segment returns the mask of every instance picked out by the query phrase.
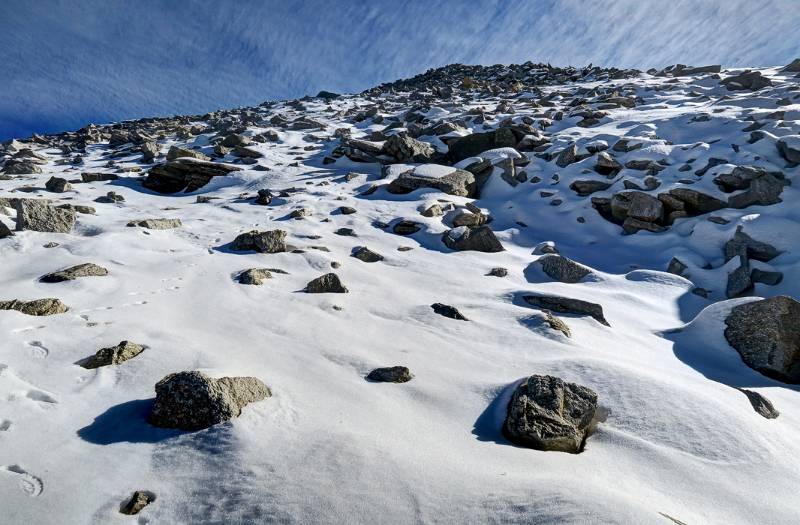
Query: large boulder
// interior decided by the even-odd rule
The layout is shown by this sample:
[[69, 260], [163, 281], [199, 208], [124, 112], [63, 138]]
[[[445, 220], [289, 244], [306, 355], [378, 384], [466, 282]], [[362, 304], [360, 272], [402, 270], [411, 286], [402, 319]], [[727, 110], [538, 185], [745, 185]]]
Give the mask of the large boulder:
[[17, 199], [16, 204], [17, 217], [16, 220], [16, 228], [18, 231], [29, 230], [41, 232], [64, 233], [69, 233], [72, 229], [76, 220], [76, 214], [74, 210], [70, 208], [58, 208], [50, 204], [50, 201], [45, 200], [25, 199]]
[[657, 222], [662, 219], [664, 212], [663, 203], [658, 199], [647, 193], [634, 190], [627, 190], [616, 193], [611, 200], [611, 213], [616, 220], [622, 222], [629, 217], [647, 222]]
[[602, 324], [607, 326], [611, 326], [605, 318], [602, 306], [596, 303], [561, 296], [551, 295], [525, 295], [522, 300], [533, 306], [546, 310], [550, 310], [560, 313], [573, 314], [583, 316], [590, 316]]
[[765, 375], [789, 383], [800, 383], [800, 303], [789, 296], [778, 296], [739, 305], [733, 308], [725, 321], [726, 327], [724, 334], [729, 344], [739, 352], [745, 364]]
[[91, 276], [104, 276], [108, 275], [108, 270], [98, 265], [91, 263], [84, 263], [51, 273], [45, 275], [40, 278], [40, 282], [49, 283], [55, 283], [73, 280], [79, 278]]
[[6, 301], [0, 301], [0, 310], [15, 310], [27, 315], [38, 316], [46, 316], [64, 313], [68, 311], [68, 307], [57, 298], [47, 298], [29, 301], [12, 300]]
[[790, 136], [785, 136], [779, 139], [776, 143], [778, 150], [785, 160], [791, 163], [796, 164], [800, 163], [800, 135], [788, 135]]
[[728, 77], [720, 81], [720, 84], [724, 85], [729, 91], [740, 90], [759, 90], [768, 86], [772, 86], [770, 79], [764, 76], [758, 71], [746, 71], [736, 75]]
[[383, 145], [382, 152], [387, 154], [392, 157], [398, 162], [417, 162], [422, 163], [431, 161], [436, 155], [436, 151], [431, 144], [415, 139], [404, 134], [397, 134], [389, 137]]
[[168, 375], [155, 385], [156, 399], [147, 421], [154, 426], [192, 431], [203, 429], [239, 416], [243, 407], [250, 403], [262, 400], [271, 396], [271, 391], [262, 381], [253, 377], [226, 377], [214, 379], [199, 371], [186, 371]]
[[393, 366], [391, 367], [377, 368], [371, 371], [366, 377], [367, 380], [375, 382], [381, 382], [404, 383], [409, 381], [414, 377], [406, 366]]
[[287, 252], [286, 240], [287, 232], [283, 230], [272, 230], [260, 232], [256, 230], [251, 231], [243, 233], [237, 236], [231, 244], [231, 249], [235, 251], [245, 251], [252, 250], [261, 253], [274, 253]]
[[687, 212], [696, 215], [707, 213], [719, 210], [727, 207], [727, 202], [721, 200], [709, 195], [693, 189], [685, 188], [673, 188], [668, 193], [668, 195], [684, 203]]
[[232, 172], [241, 170], [241, 167], [226, 164], [210, 162], [193, 158], [181, 157], [152, 167], [148, 172], [147, 176], [143, 183], [144, 187], [160, 193], [169, 194], [181, 191], [190, 192], [198, 190], [210, 182], [213, 177], [226, 176]]
[[140, 219], [129, 221], [127, 224], [128, 227], [141, 227], [141, 228], [158, 230], [173, 229], [182, 226], [182, 220], [175, 218], [154, 218], [150, 219]]
[[450, 167], [433, 164], [426, 164], [402, 173], [389, 184], [387, 189], [390, 193], [399, 194], [405, 194], [420, 188], [434, 188], [451, 195], [464, 196], [473, 196], [475, 192], [475, 177], [471, 172]]
[[334, 273], [328, 273], [310, 281], [306, 286], [305, 291], [308, 293], [348, 293], [348, 289], [342, 284], [338, 276]]
[[453, 139], [448, 142], [448, 157], [451, 162], [456, 163], [467, 158], [474, 157], [485, 151], [498, 148], [508, 147], [512, 148], [516, 146], [517, 142], [516, 136], [512, 130], [508, 128], [503, 127], [492, 131], [483, 133], [474, 133], [466, 136]]
[[556, 254], [545, 254], [535, 261], [541, 268], [543, 272], [554, 280], [565, 283], [577, 283], [592, 272], [592, 269], [576, 262], [566, 257]]
[[172, 145], [168, 151], [166, 157], [169, 162], [178, 158], [192, 158], [205, 161], [211, 161], [210, 157], [197, 150]]
[[462, 226], [446, 231], [441, 239], [448, 248], [459, 251], [467, 251], [467, 250], [493, 253], [503, 251], [503, 247], [492, 231], [488, 226], [483, 226], [476, 228], [469, 228], [465, 226]]
[[596, 413], [598, 396], [594, 391], [584, 386], [569, 382], [557, 377], [546, 375], [532, 375], [523, 381], [514, 391], [507, 407], [507, 414], [503, 427], [503, 433], [508, 440], [518, 445], [539, 450], [578, 453], [582, 451]]

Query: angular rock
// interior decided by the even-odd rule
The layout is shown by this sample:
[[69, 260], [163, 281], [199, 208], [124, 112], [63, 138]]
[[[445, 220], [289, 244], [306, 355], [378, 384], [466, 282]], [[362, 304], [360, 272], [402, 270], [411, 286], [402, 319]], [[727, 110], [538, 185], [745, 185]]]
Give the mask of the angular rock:
[[507, 414], [503, 427], [503, 433], [508, 440], [518, 445], [539, 450], [578, 453], [582, 451], [597, 409], [597, 394], [589, 388], [573, 383], [567, 382], [558, 377], [542, 375], [532, 375], [523, 381], [514, 391], [507, 407]]
[[727, 241], [724, 248], [725, 258], [726, 262], [735, 257], [740, 256], [745, 256], [749, 259], [753, 259], [765, 262], [770, 261], [782, 253], [781, 251], [769, 244], [754, 239], [745, 233], [741, 225], [737, 228], [731, 240]]
[[769, 377], [788, 383], [800, 383], [800, 303], [789, 296], [778, 296], [735, 306], [725, 320], [726, 327], [724, 333], [726, 340], [737, 351], [748, 366]]
[[488, 150], [507, 147], [514, 148], [517, 143], [517, 139], [511, 129], [503, 127], [492, 131], [484, 133], [475, 133], [454, 139], [448, 142], [448, 157], [451, 162], [456, 163], [464, 159], [477, 156]]
[[772, 86], [770, 79], [764, 76], [758, 71], [747, 71], [724, 79], [720, 81], [720, 84], [726, 86], [728, 90], [759, 90], [765, 87]]
[[775, 419], [780, 415], [780, 411], [776, 410], [770, 400], [757, 392], [742, 388], [737, 389], [744, 394], [748, 399], [756, 413], [767, 419]]
[[95, 355], [85, 360], [81, 364], [82, 368], [93, 369], [110, 365], [117, 365], [122, 363], [137, 356], [146, 349], [142, 346], [129, 341], [121, 341], [117, 346], [99, 349]]
[[462, 226], [446, 231], [441, 239], [448, 248], [459, 251], [464, 251], [468, 250], [481, 252], [494, 253], [504, 251], [503, 247], [492, 231], [488, 226], [482, 226], [471, 229], [465, 226]]
[[143, 227], [141, 228], [160, 230], [179, 228], [182, 224], [181, 219], [157, 218], [153, 219], [148, 219], [132, 220], [127, 223], [127, 227]]
[[360, 246], [353, 249], [352, 256], [364, 262], [370, 263], [377, 262], [384, 260], [383, 256], [371, 250], [364, 246]]
[[371, 371], [366, 377], [367, 380], [375, 382], [380, 382], [403, 383], [410, 381], [413, 377], [408, 368], [403, 366], [395, 366], [391, 367], [378, 368]]
[[559, 167], [564, 168], [577, 161], [578, 151], [577, 145], [574, 143], [562, 150], [558, 155], [556, 159], [556, 165]]
[[549, 310], [561, 313], [590, 316], [605, 326], [610, 326], [604, 316], [603, 309], [601, 305], [582, 300], [552, 295], [525, 295], [523, 300], [532, 305], [545, 310]]
[[788, 136], [785, 136], [779, 139], [776, 143], [778, 150], [785, 160], [793, 164], [797, 164], [800, 163], [800, 135], [792, 135]]
[[238, 277], [238, 281], [240, 284], [251, 285], [262, 285], [265, 279], [270, 279], [272, 276], [271, 272], [267, 269], [263, 268], [251, 268], [253, 269], [248, 269], [240, 273]]
[[674, 188], [669, 191], [668, 195], [684, 203], [688, 211], [695, 215], [716, 211], [728, 207], [726, 202], [696, 190], [685, 188]]
[[231, 419], [240, 415], [243, 407], [250, 403], [262, 400], [271, 396], [271, 391], [262, 381], [253, 377], [225, 377], [218, 379], [212, 378], [199, 371], [186, 371], [167, 375], [155, 385], [156, 399], [147, 421], [154, 426], [192, 431], [200, 430]]
[[487, 275], [497, 277], [506, 277], [508, 274], [508, 270], [505, 268], [500, 267], [496, 267], [491, 269]]
[[9, 229], [7, 225], [0, 221], [0, 239], [13, 236], [13, 232]]
[[308, 293], [347, 293], [348, 289], [342, 284], [338, 276], [334, 273], [328, 273], [317, 278], [311, 281], [306, 285], [305, 292]]
[[145, 507], [154, 501], [153, 497], [150, 493], [143, 491], [135, 491], [130, 499], [120, 510], [120, 514], [131, 515], [137, 515]]
[[160, 153], [160, 149], [157, 143], [152, 141], [148, 141], [143, 143], [140, 147], [142, 154], [142, 161], [146, 163], [152, 163], [159, 154]]
[[393, 230], [394, 233], [400, 235], [410, 235], [416, 233], [421, 230], [421, 225], [415, 222], [407, 220], [402, 220], [394, 225]]
[[434, 188], [451, 195], [464, 196], [474, 196], [475, 190], [475, 177], [471, 172], [450, 167], [429, 164], [420, 166], [406, 172], [402, 173], [387, 186], [387, 191], [396, 194], [406, 194], [420, 188]]
[[274, 197], [270, 190], [266, 189], [260, 189], [257, 193], [257, 197], [255, 203], [259, 205], [267, 205], [271, 204], [273, 197]]
[[92, 263], [84, 263], [42, 276], [39, 282], [50, 283], [55, 283], [73, 280], [78, 278], [92, 276], [105, 276], [109, 274], [107, 269]]
[[543, 272], [554, 280], [565, 283], [579, 283], [583, 278], [592, 273], [592, 269], [576, 262], [566, 257], [556, 254], [547, 254], [540, 257], [534, 262], [540, 266]]
[[564, 321], [557, 317], [553, 316], [551, 312], [544, 310], [545, 317], [545, 321], [551, 329], [559, 331], [564, 335], [569, 338], [571, 337], [571, 331], [568, 325]]
[[288, 232], [281, 230], [272, 230], [260, 232], [256, 230], [252, 231], [240, 234], [234, 240], [231, 245], [231, 249], [235, 251], [244, 251], [251, 250], [263, 253], [275, 253], [286, 252], [287, 248], [285, 240]]
[[462, 314], [453, 306], [447, 305], [440, 303], [435, 303], [431, 305], [431, 307], [435, 313], [449, 318], [457, 320], [468, 321], [468, 319]]
[[52, 176], [45, 184], [45, 187], [48, 191], [56, 193], [62, 193], [72, 191], [72, 185], [65, 179]]
[[149, 170], [146, 178], [143, 183], [144, 187], [160, 193], [169, 194], [181, 191], [188, 192], [196, 191], [209, 183], [213, 177], [226, 176], [235, 171], [240, 171], [241, 167], [183, 157], [154, 166]]
[[596, 192], [606, 190], [611, 187], [613, 183], [609, 182], [593, 180], [575, 180], [570, 184], [569, 188], [574, 191], [580, 196], [584, 197]]
[[169, 162], [178, 158], [192, 158], [204, 161], [211, 161], [210, 157], [197, 150], [172, 145], [168, 151], [166, 158]]
[[46, 316], [65, 313], [69, 308], [58, 299], [54, 298], [46, 298], [24, 302], [18, 300], [0, 301], [0, 310], [15, 310], [27, 315], [38, 316]]
[[389, 137], [385, 142], [383, 146], [383, 152], [391, 156], [398, 162], [414, 162], [423, 163], [431, 161], [437, 152], [431, 144], [412, 138], [404, 134], [396, 134]]
[[62, 209], [52, 206], [49, 201], [28, 199], [17, 199], [16, 204], [17, 217], [16, 220], [16, 228], [18, 231], [29, 230], [41, 232], [68, 233], [72, 230], [76, 219], [76, 214], [74, 210], [70, 209]]

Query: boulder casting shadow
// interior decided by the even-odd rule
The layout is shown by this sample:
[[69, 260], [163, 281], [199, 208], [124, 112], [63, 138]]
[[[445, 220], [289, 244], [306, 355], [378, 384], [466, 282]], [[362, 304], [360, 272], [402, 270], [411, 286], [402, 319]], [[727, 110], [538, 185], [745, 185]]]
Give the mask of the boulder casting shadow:
[[113, 406], [95, 418], [93, 422], [77, 431], [78, 436], [88, 442], [100, 445], [107, 445], [126, 442], [131, 443], [157, 443], [181, 434], [185, 432], [172, 429], [165, 429], [152, 426], [146, 421], [154, 402], [154, 398], [129, 401]]

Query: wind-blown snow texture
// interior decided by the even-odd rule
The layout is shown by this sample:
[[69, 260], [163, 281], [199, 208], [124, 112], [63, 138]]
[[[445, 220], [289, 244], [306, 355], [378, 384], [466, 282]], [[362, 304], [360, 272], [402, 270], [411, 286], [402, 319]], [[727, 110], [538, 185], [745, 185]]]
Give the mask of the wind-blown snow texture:
[[82, 2], [6, 0], [0, 3], [0, 49], [4, 50], [0, 91], [0, 139], [76, 128], [92, 123], [150, 116], [194, 113], [281, 98], [297, 97], [324, 89], [352, 92], [386, 81], [415, 74], [422, 69], [455, 62], [488, 64], [532, 61], [583, 65], [594, 62], [629, 67], [661, 67], [675, 62], [706, 63], [720, 60], [730, 66], [773, 66], [794, 59], [800, 39], [800, 18], [795, 0], [647, 1], [625, 0], [589, 6], [583, 0], [485, 1], [459, 2], [436, 0], [360, 2], [294, 1], [239, 1], [233, 6], [225, 2], [143, 0], [135, 2], [95, 0]]
[[[592, 74], [582, 81], [491, 94], [482, 88], [423, 101], [389, 93], [268, 104], [251, 110], [165, 122], [157, 163], [174, 143], [215, 156], [212, 146], [227, 117], [248, 118], [247, 137], [273, 130], [278, 136], [249, 146], [264, 156], [190, 194], [161, 195], [143, 188], [140, 171], [149, 169], [135, 144], [108, 147], [110, 129], [94, 130], [80, 165], [52, 145], [70, 135], [9, 146], [9, 151], [30, 147], [47, 156], [41, 173], [0, 180], [0, 198], [39, 197], [96, 207], [96, 214], [80, 214], [72, 234], [21, 231], [0, 241], [0, 300], [58, 297], [71, 308], [64, 314], [38, 318], [0, 310], [0, 520], [4, 523], [122, 523], [119, 508], [135, 490], [150, 490], [156, 498], [140, 515], [141, 523], [582, 523], [790, 524], [800, 520], [796, 502], [800, 461], [800, 392], [749, 369], [722, 336], [726, 312], [749, 297], [725, 301], [724, 245], [738, 227], [784, 252], [760, 268], [784, 272], [779, 285], [755, 284], [755, 296], [800, 295], [798, 167], [780, 157], [775, 139], [800, 132], [800, 105], [795, 74], [763, 69], [774, 85], [759, 91], [727, 91], [712, 74], [660, 78], [645, 73], [615, 80]], [[475, 204], [489, 213], [503, 253], [452, 252], [440, 240], [453, 217], [421, 216], [432, 203], [463, 205], [474, 200], [423, 188], [404, 195], [388, 193], [380, 164], [349, 161], [334, 131], [341, 127], [381, 148], [381, 131], [391, 122], [413, 129], [404, 115], [425, 129], [443, 120], [461, 122], [448, 136], [418, 136], [446, 153], [444, 140], [509, 124], [527, 126], [542, 140], [538, 153], [524, 150], [526, 181], [512, 187], [496, 167]], [[614, 182], [595, 196], [611, 196], [627, 181], [642, 185], [646, 172], [628, 168], [609, 179], [594, 172], [597, 148], [623, 138], [643, 147], [628, 153], [608, 149], [618, 161], [660, 160], [658, 193], [685, 186], [726, 198], [711, 178], [748, 163], [781, 173], [788, 182], [778, 203], [679, 218], [666, 232], [625, 235], [568, 186], [578, 178]], [[536, 451], [509, 445], [500, 432], [508, 398], [519, 378], [548, 373], [596, 390], [603, 417], [581, 455]], [[273, 397], [245, 407], [240, 418], [195, 433], [152, 428], [146, 421], [156, 382], [169, 373], [195, 368], [211, 375], [255, 376], [271, 387]], [[547, 327], [542, 313], [521, 300], [527, 293], [555, 293], [602, 304], [609, 327], [588, 317], [560, 316], [571, 328], [571, 339]], [[593, 268], [593, 274], [574, 284], [555, 282], [536, 269], [534, 247], [551, 240], [561, 253]], [[284, 229], [297, 253], [233, 252], [229, 244], [238, 234], [252, 230]], [[148, 348], [122, 365], [86, 370], [75, 364], [98, 350], [128, 339]], [[109, 268], [109, 275], [54, 284], [37, 281], [45, 274], [87, 261]], [[75, 190], [59, 195], [41, 189], [52, 174], [75, 180], [84, 172], [117, 173], [115, 181], [72, 184]], [[332, 261], [349, 294], [302, 294], [305, 283], [331, 270]], [[371, 383], [363, 378], [373, 367], [407, 365], [415, 377], [405, 384]], [[768, 397], [782, 414], [770, 421], [755, 413], [746, 397], [733, 386], [753, 389]], [[282, 269], [260, 286], [238, 284], [237, 273], [251, 267]], [[126, 227], [130, 220], [179, 217], [183, 226], [165, 231]], [[274, 116], [317, 119], [325, 129], [294, 130]], [[559, 169], [556, 154], [574, 141], [584, 159]], [[453, 320], [431, 312], [436, 301], [457, 307], [470, 321]], [[355, 246], [367, 246], [386, 260], [367, 264], [349, 255]], [[406, 238], [391, 231], [401, 217], [418, 222], [422, 230]], [[663, 272], [675, 254], [687, 263], [689, 279]], [[635, 107], [595, 100], [598, 93], [615, 91]], [[269, 206], [254, 205], [255, 191], [267, 187], [276, 195]], [[570, 114], [606, 107], [592, 126]], [[111, 190], [124, 197], [124, 203], [94, 203]], [[756, 122], [764, 134], [753, 144], [744, 128]], [[301, 206], [312, 213], [299, 221], [287, 217]], [[508, 277], [486, 276], [494, 266], [508, 268]], [[726, 161], [696, 176], [712, 157]], [[352, 228], [358, 237], [333, 234], [340, 228]], [[709, 299], [691, 292], [698, 286], [709, 290]], [[504, 151], [487, 154], [503, 165]]]

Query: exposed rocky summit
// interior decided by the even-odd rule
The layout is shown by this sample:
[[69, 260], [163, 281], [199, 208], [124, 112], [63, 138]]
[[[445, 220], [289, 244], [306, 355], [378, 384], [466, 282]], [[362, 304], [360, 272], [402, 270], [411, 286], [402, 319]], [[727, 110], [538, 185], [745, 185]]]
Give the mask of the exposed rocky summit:
[[260, 380], [253, 377], [226, 377], [214, 379], [199, 371], [186, 371], [167, 375], [155, 385], [156, 397], [152, 410], [148, 417], [148, 422], [154, 426], [191, 431], [200, 430], [242, 415], [242, 408], [251, 403], [263, 400], [271, 396], [271, 390]]
[[503, 427], [503, 433], [509, 440], [518, 445], [539, 450], [581, 453], [597, 408], [597, 394], [589, 388], [551, 376], [543, 375], [532, 375], [523, 381], [514, 391], [508, 405], [506, 418]]

